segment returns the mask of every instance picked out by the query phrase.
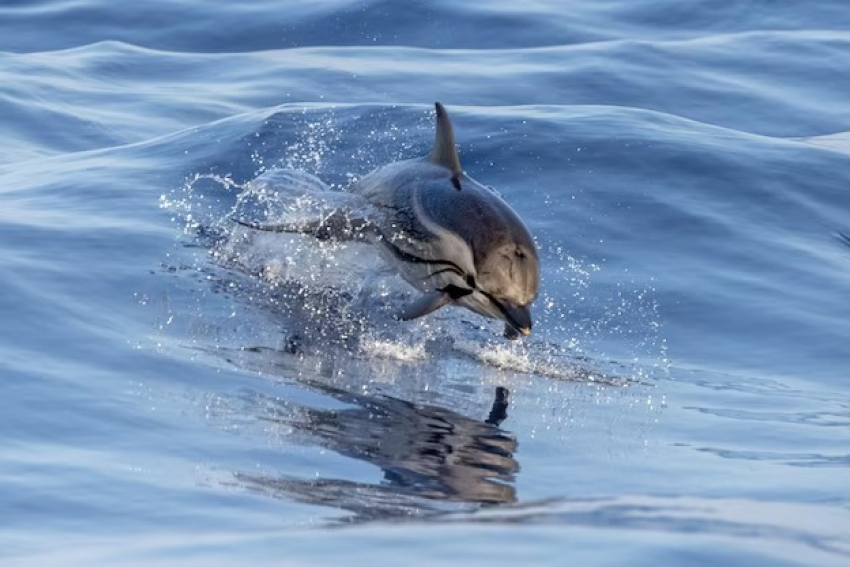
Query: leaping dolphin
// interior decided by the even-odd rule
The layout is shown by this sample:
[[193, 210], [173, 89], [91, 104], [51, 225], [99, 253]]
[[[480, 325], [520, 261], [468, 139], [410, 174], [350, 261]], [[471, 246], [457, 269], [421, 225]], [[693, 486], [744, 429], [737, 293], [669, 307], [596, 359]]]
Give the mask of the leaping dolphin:
[[505, 321], [505, 336], [511, 339], [530, 334], [532, 326], [530, 306], [539, 293], [539, 255], [531, 234], [517, 214], [495, 192], [466, 175], [461, 168], [450, 119], [443, 105], [438, 102], [436, 106], [436, 139], [429, 156], [391, 163], [379, 168], [353, 184], [349, 191], [370, 203], [373, 213], [367, 218], [353, 218], [348, 212], [338, 211], [323, 220], [300, 226], [241, 224], [263, 230], [310, 233], [319, 238], [366, 239], [379, 245], [382, 257], [408, 282], [424, 294], [397, 315], [402, 320], [415, 319], [448, 305], [460, 305], [486, 317]]

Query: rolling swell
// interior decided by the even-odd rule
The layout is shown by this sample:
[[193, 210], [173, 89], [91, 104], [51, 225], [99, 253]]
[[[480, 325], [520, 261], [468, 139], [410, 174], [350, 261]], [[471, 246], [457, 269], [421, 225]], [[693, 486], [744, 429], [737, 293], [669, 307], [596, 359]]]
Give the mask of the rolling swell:
[[[19, 564], [244, 563], [375, 561], [450, 559], [471, 565], [485, 561], [612, 563], [627, 554], [671, 564], [845, 564], [848, 555], [846, 504], [848, 398], [846, 386], [850, 249], [836, 234], [848, 234], [847, 82], [848, 16], [842, 2], [797, 3], [749, 2], [537, 2], [524, 5], [331, 1], [302, 7], [253, 2], [218, 6], [189, 0], [116, 6], [90, 0], [4, 4], [0, 11], [0, 280], [0, 365], [5, 379], [1, 407], [0, 499], [9, 513], [7, 553]], [[452, 309], [411, 325], [394, 322], [387, 313], [409, 299], [409, 288], [387, 275], [369, 247], [332, 247], [305, 238], [249, 235], [230, 220], [237, 211], [256, 218], [306, 217], [337, 202], [348, 183], [381, 164], [426, 153], [433, 137], [431, 106], [437, 99], [453, 112], [464, 168], [514, 205], [539, 241], [544, 271], [533, 340], [506, 346], [488, 322]], [[305, 171], [316, 200], [303, 202]]]

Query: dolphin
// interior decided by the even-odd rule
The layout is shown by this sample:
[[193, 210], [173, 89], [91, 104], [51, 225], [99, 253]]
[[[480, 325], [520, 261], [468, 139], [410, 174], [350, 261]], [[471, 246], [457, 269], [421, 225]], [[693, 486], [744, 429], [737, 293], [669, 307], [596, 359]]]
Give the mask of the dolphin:
[[354, 183], [348, 190], [370, 205], [369, 218], [358, 218], [341, 209], [319, 221], [299, 225], [261, 225], [236, 221], [252, 228], [282, 232], [308, 233], [320, 238], [367, 240], [377, 244], [382, 257], [411, 285], [423, 293], [420, 297], [396, 315], [401, 320], [416, 319], [448, 305], [459, 305], [486, 317], [505, 321], [505, 338], [513, 339], [531, 334], [532, 322], [530, 306], [539, 293], [539, 253], [530, 232], [515, 211], [492, 190], [464, 173], [461, 167], [450, 118], [443, 105], [436, 102], [436, 135], [433, 149], [428, 156], [391, 163], [377, 169]]

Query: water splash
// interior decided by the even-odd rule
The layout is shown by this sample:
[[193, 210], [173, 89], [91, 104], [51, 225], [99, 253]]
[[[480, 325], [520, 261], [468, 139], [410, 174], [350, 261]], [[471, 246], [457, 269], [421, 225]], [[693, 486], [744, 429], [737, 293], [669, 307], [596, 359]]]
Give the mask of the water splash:
[[[233, 218], [261, 223], [298, 225], [343, 210], [368, 214], [365, 204], [339, 187], [361, 175], [335, 164], [374, 160], [380, 153], [375, 146], [410, 138], [409, 132], [393, 124], [370, 128], [354, 149], [341, 144], [358, 122], [340, 118], [327, 111], [305, 126], [298, 138], [285, 144], [284, 155], [272, 160], [254, 148], [250, 156], [258, 175], [242, 184], [227, 176], [205, 173], [195, 174], [170, 195], [161, 197], [161, 204], [182, 226], [182, 235], [193, 237], [207, 253], [194, 259], [197, 270], [218, 266], [213, 286], [274, 316], [283, 330], [283, 349], [294, 351], [336, 345], [368, 357], [415, 361], [453, 357], [467, 358], [489, 367], [571, 381], [587, 381], [610, 385], [652, 381], [659, 372], [666, 373], [668, 364], [652, 287], [628, 279], [625, 273], [610, 296], [603, 297], [594, 281], [603, 271], [603, 267], [572, 257], [560, 243], [541, 246], [547, 286], [536, 304], [540, 332], [529, 340], [508, 345], [499, 337], [498, 324], [458, 309], [445, 309], [420, 322], [396, 322], [391, 314], [411, 299], [413, 292], [399, 277], [387, 272], [374, 250], [366, 244], [321, 241], [304, 235], [257, 232], [234, 223]], [[327, 183], [303, 169], [325, 174], [338, 182]], [[605, 354], [610, 345], [617, 345], [617, 353]], [[411, 143], [397, 151], [403, 154]]]

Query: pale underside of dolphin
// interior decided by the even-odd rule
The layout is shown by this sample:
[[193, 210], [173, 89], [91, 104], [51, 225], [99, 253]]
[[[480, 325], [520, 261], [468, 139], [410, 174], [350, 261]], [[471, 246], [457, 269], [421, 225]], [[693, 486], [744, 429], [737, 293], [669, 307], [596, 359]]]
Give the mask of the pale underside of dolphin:
[[377, 169], [352, 185], [348, 191], [363, 198], [370, 206], [370, 215], [361, 216], [345, 210], [338, 210], [321, 220], [300, 224], [264, 225], [236, 221], [246, 226], [267, 231], [310, 234], [321, 239], [370, 241], [378, 245], [381, 255], [408, 282], [421, 292], [423, 296], [396, 315], [403, 320], [415, 319], [448, 305], [460, 305], [484, 316], [504, 320], [505, 336], [511, 338], [530, 334], [532, 325], [530, 306], [538, 294], [539, 280], [538, 252], [530, 233], [517, 214], [492, 190], [474, 180], [462, 171], [449, 115], [441, 104], [436, 102], [436, 140], [429, 156], [392, 163]]

